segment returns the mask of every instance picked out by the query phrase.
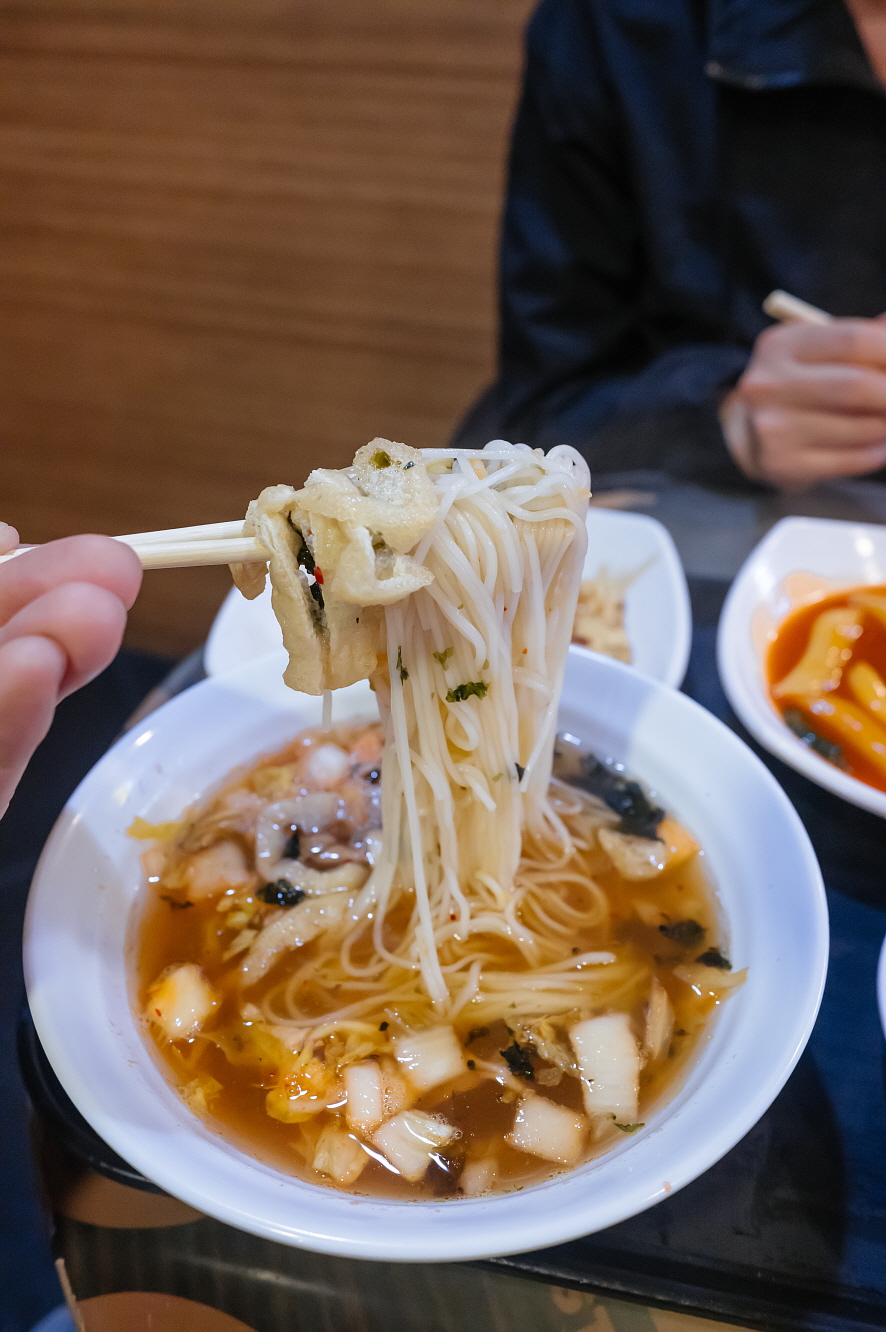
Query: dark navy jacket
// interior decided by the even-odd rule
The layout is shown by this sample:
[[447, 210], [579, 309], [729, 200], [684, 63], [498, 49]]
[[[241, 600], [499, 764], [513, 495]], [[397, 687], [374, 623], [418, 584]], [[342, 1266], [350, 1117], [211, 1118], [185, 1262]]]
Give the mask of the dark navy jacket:
[[501, 248], [499, 377], [462, 426], [458, 441], [474, 443], [498, 436], [543, 446], [566, 442], [581, 448], [596, 471], [648, 467], [727, 484], [740, 478], [725, 449], [717, 421], [717, 404], [745, 367], [754, 340], [767, 322], [759, 306], [769, 290], [779, 286], [836, 314], [874, 316], [886, 310], [886, 99], [842, 0], [544, 0], [530, 23], [524, 88], [514, 130]]

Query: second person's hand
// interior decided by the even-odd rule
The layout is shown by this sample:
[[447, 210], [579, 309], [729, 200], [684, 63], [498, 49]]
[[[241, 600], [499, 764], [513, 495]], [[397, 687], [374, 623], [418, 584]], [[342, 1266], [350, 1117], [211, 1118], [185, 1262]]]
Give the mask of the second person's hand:
[[804, 488], [829, 478], [865, 475], [886, 465], [886, 318], [877, 320], [835, 319], [825, 325], [787, 324], [766, 329], [757, 340], [748, 368], [720, 410], [726, 443], [737, 463], [749, 476], [787, 490]]

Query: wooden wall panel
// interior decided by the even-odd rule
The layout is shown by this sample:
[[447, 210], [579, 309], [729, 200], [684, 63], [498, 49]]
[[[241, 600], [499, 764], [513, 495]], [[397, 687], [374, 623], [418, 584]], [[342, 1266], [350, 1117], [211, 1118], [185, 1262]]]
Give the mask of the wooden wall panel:
[[[0, 11], [0, 515], [17, 524], [26, 540], [43, 540], [77, 530], [129, 531], [238, 516], [263, 484], [299, 480], [312, 465], [339, 465], [375, 433], [422, 445], [441, 444], [491, 372], [494, 322], [494, 255], [507, 128], [512, 114], [528, 0], [207, 0], [40, 0]], [[150, 573], [129, 625], [131, 644], [178, 654], [201, 641], [227, 584], [225, 571]]]

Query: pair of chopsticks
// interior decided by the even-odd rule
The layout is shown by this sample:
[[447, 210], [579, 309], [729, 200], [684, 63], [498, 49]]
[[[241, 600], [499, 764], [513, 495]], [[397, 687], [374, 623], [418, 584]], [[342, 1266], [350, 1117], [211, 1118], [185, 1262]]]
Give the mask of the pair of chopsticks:
[[[192, 567], [268, 561], [270, 553], [260, 540], [243, 534], [243, 520], [116, 536], [114, 539], [131, 547], [138, 556], [144, 569]], [[774, 290], [763, 302], [764, 312], [774, 319], [784, 322], [800, 322], [808, 324], [822, 324], [832, 321], [829, 314], [781, 290]], [[613, 492], [596, 500], [599, 507], [638, 507], [649, 498], [645, 492]], [[0, 557], [1, 564], [35, 547], [21, 546]]]
[[[251, 536], [243, 536], [243, 519], [234, 521], [117, 536], [112, 538], [131, 547], [138, 556], [144, 569], [173, 568], [222, 565], [233, 563], [260, 562], [269, 560], [269, 552], [262, 542]], [[37, 547], [21, 546], [0, 557], [0, 564]]]

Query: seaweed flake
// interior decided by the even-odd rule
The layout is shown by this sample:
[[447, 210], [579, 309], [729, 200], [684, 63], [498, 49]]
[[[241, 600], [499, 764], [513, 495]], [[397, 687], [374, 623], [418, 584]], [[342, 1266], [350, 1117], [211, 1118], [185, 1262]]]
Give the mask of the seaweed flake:
[[521, 1046], [515, 1039], [510, 1046], [499, 1052], [507, 1063], [512, 1074], [529, 1081], [535, 1081], [535, 1074], [531, 1059], [531, 1047]]
[[716, 948], [712, 947], [707, 950], [696, 958], [695, 961], [703, 965], [727, 971], [731, 970], [731, 962]]
[[664, 936], [680, 946], [686, 948], [693, 948], [698, 946], [704, 941], [705, 929], [694, 918], [658, 926], [659, 930]]
[[295, 906], [307, 896], [303, 890], [290, 884], [288, 880], [281, 878], [274, 882], [266, 884], [258, 890], [257, 896], [267, 904], [288, 907]]
[[808, 724], [800, 711], [795, 709], [787, 709], [783, 714], [783, 719], [791, 731], [809, 748], [830, 762], [842, 767], [846, 767], [841, 746], [827, 740], [812, 729]]
[[582, 771], [578, 776], [570, 778], [570, 782], [600, 799], [620, 817], [618, 829], [622, 833], [656, 840], [658, 826], [665, 816], [665, 810], [652, 804], [638, 782], [628, 779], [592, 755], [585, 755], [581, 763]]

